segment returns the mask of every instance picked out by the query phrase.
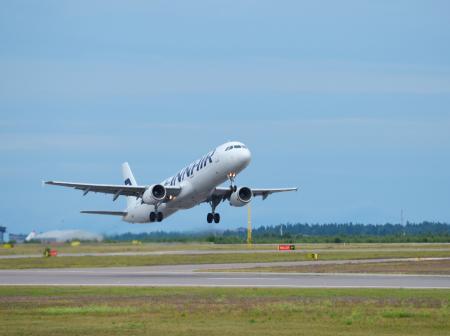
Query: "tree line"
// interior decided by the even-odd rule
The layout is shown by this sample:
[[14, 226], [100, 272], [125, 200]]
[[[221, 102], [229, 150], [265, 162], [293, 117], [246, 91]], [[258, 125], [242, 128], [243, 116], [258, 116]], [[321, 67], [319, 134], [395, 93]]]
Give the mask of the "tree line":
[[[404, 225], [387, 223], [381, 224], [337, 223], [319, 224], [299, 223], [291, 224], [291, 223], [256, 227], [252, 231], [253, 243], [357, 243], [384, 242], [388, 243], [403, 242], [450, 242], [450, 224], [426, 221], [421, 223], [408, 223]], [[107, 236], [107, 241], [126, 241], [137, 240], [147, 242], [201, 242], [224, 243], [246, 243], [247, 230], [242, 228], [210, 232], [175, 232], [157, 231], [145, 233], [126, 233]]]

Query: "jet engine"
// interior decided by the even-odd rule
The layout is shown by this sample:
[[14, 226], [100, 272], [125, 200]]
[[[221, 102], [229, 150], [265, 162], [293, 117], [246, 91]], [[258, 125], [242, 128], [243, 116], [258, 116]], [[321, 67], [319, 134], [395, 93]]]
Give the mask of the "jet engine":
[[147, 188], [144, 193], [142, 197], [142, 199], [143, 203], [151, 205], [154, 205], [166, 198], [166, 189], [163, 185], [159, 184], [155, 184]]
[[230, 205], [236, 207], [241, 207], [245, 205], [250, 202], [253, 196], [252, 190], [250, 188], [246, 187], [241, 187], [231, 194], [230, 199]]

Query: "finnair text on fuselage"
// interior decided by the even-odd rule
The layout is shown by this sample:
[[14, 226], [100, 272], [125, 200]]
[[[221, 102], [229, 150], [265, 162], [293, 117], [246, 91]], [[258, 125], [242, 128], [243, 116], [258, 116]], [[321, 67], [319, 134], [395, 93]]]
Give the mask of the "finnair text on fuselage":
[[212, 158], [215, 153], [216, 150], [214, 150], [209, 153], [200, 159], [192, 163], [188, 166], [183, 169], [176, 175], [164, 181], [163, 184], [167, 186], [168, 185], [174, 186], [181, 182], [186, 178], [184, 177], [192, 177], [194, 173], [194, 171], [198, 171], [205, 167], [209, 163], [213, 163], [213, 162]]

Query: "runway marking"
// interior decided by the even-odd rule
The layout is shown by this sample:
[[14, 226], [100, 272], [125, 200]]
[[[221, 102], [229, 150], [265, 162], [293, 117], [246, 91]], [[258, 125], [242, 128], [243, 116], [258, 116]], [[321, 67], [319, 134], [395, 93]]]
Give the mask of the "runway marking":
[[201, 279], [216, 280], [273, 280], [280, 281], [284, 280], [284, 278], [280, 278], [264, 277], [206, 277]]
[[[450, 275], [436, 274], [438, 275], [430, 274], [420, 274], [386, 273], [387, 274], [379, 273], [333, 273], [329, 272], [319, 273], [312, 273], [290, 272], [259, 272], [231, 272], [236, 273], [247, 275], [251, 274], [260, 275], [283, 275], [287, 276], [291, 275], [296, 276], [348, 276], [374, 277], [429, 277], [450, 278]], [[216, 274], [220, 273], [225, 274], [231, 274], [227, 272], [197, 272], [204, 274], [210, 274], [214, 273]]]
[[[168, 275], [185, 275], [202, 277], [202, 275], [213, 275], [215, 276], [223, 274], [234, 275], [238, 279], [250, 279], [261, 278], [260, 275], [281, 275], [290, 277], [307, 276], [320, 276], [318, 277], [334, 276], [353, 277], [351, 276], [368, 277], [419, 277], [450, 278], [450, 275], [436, 274], [419, 274], [371, 273], [334, 273], [329, 272], [325, 273], [315, 273], [309, 272], [305, 273], [297, 272], [231, 272], [193, 270], [181, 271], [134, 271], [130, 272], [125, 270], [102, 270], [98, 269], [94, 270], [85, 270], [51, 269], [47, 270], [41, 269], [30, 269], [26, 270], [0, 270], [0, 274], [17, 273], [46, 273], [50, 275], [57, 274], [62, 275], [66, 273], [81, 274], [106, 275], [159, 275], [163, 276]], [[205, 278], [212, 279], [232, 279], [230, 278], [209, 277], [205, 276]], [[252, 277], [237, 277], [239, 275], [247, 276], [252, 275]]]

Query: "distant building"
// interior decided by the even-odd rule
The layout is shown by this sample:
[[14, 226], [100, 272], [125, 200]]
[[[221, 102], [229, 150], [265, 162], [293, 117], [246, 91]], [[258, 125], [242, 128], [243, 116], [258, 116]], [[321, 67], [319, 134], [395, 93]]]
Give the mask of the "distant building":
[[0, 226], [0, 243], [3, 243], [4, 241], [4, 234], [6, 231], [6, 227]]
[[28, 235], [26, 236], [25, 241], [35, 241], [48, 242], [46, 243], [53, 242], [66, 242], [75, 240], [86, 241], [103, 241], [103, 236], [98, 234], [80, 230], [53, 230], [55, 231], [50, 231], [42, 233], [37, 233], [33, 231]]
[[17, 234], [9, 233], [9, 241], [15, 241], [17, 243], [22, 243], [26, 240], [24, 239], [28, 236], [25, 234]]

